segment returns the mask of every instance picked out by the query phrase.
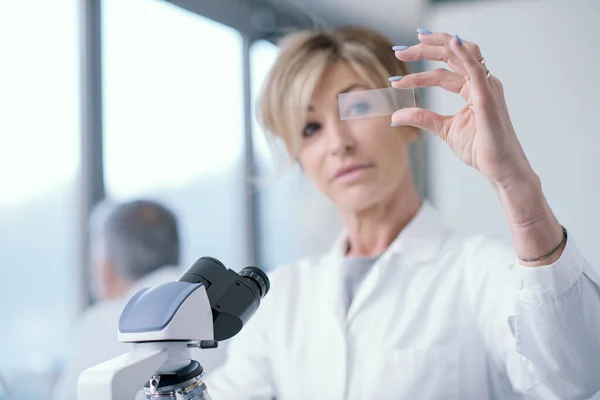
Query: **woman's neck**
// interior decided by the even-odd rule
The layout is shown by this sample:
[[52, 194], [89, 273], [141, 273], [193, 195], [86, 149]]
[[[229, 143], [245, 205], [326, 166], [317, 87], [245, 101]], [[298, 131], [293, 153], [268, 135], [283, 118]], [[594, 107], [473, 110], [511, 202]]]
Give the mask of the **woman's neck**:
[[348, 233], [348, 250], [345, 256], [364, 257], [376, 256], [382, 254], [417, 213], [421, 206], [421, 201], [412, 182], [407, 189], [400, 190], [388, 199], [359, 212], [341, 214]]

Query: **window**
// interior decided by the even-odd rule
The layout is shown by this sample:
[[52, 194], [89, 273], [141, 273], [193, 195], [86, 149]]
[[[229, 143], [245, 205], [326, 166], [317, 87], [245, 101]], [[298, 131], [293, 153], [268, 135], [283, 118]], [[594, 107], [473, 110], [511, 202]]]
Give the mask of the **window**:
[[77, 182], [79, 167], [79, 100], [78, 9], [76, 0], [34, 0], [26, 2], [0, 1], [0, 40], [3, 60], [0, 64], [0, 173], [0, 313], [3, 319], [0, 334], [0, 373], [6, 380], [10, 388], [19, 388], [19, 394], [30, 398], [45, 398], [55, 365], [59, 365], [68, 345], [69, 336], [77, 311], [77, 281], [75, 272], [78, 267], [78, 189]]
[[186, 268], [201, 256], [212, 256], [222, 261], [228, 268], [238, 270], [249, 264], [247, 243], [244, 154], [243, 41], [239, 32], [165, 2], [157, 0], [105, 0], [103, 12], [105, 149], [105, 173], [107, 197], [122, 200], [142, 197], [155, 199], [170, 207], [179, 216], [183, 245], [183, 263]]
[[[255, 122], [253, 130], [254, 157], [259, 181], [257, 201], [258, 222], [257, 237], [259, 265], [267, 270], [300, 258], [320, 254], [330, 249], [341, 230], [341, 224], [334, 208], [330, 203], [303, 174], [297, 165], [289, 167], [280, 163], [278, 159], [274, 159], [270, 151], [270, 144], [266, 140], [263, 132]], [[265, 77], [277, 57], [277, 47], [266, 41], [256, 41], [251, 50], [252, 90], [254, 94], [254, 106], [260, 88]], [[282, 146], [277, 149], [276, 154], [284, 154]]]

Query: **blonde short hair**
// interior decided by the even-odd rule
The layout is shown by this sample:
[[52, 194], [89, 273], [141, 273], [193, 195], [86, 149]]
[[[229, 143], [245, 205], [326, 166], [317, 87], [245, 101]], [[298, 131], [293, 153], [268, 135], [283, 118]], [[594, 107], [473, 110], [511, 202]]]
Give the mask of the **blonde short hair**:
[[408, 66], [396, 58], [392, 49], [393, 43], [386, 37], [374, 30], [363, 27], [345, 27], [328, 31], [300, 31], [284, 37], [280, 44], [279, 56], [264, 81], [257, 105], [257, 118], [259, 123], [267, 133], [282, 140], [291, 159], [296, 158], [302, 127], [305, 122], [308, 106], [315, 88], [328, 68], [338, 61], [345, 62], [374, 89], [389, 87], [388, 77], [408, 74]]

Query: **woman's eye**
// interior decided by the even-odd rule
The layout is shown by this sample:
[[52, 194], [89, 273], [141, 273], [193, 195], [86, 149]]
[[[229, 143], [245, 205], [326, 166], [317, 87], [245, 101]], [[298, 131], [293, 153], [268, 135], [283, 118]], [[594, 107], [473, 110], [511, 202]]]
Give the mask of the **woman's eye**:
[[321, 125], [316, 123], [310, 123], [306, 125], [303, 131], [303, 136], [306, 137], [312, 136], [319, 128], [320, 130]]
[[350, 111], [351, 116], [352, 115], [359, 115], [363, 114], [367, 112], [371, 109], [371, 107], [370, 103], [369, 103], [365, 101], [354, 104], [351, 108]]

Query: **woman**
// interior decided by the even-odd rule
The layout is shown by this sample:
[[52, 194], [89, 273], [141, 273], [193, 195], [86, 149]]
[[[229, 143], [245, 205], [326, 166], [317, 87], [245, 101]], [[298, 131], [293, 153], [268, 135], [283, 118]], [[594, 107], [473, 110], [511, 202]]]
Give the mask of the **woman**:
[[[208, 376], [209, 391], [215, 400], [234, 399], [511, 399], [522, 395], [545, 399], [585, 399], [600, 390], [600, 280], [555, 217], [511, 125], [500, 82], [488, 72], [478, 46], [451, 35], [420, 30], [417, 46], [394, 46], [376, 32], [358, 27], [332, 31], [295, 33], [282, 43], [280, 54], [265, 83], [260, 103], [260, 119], [266, 129], [285, 143], [289, 155], [300, 163], [305, 173], [336, 206], [347, 229], [328, 254], [280, 268], [272, 274], [272, 290], [252, 320], [232, 342], [226, 365]], [[507, 218], [514, 244], [512, 248], [485, 236], [462, 236], [442, 224], [432, 207], [419, 199], [410, 171], [409, 145], [418, 138], [418, 129], [430, 130], [443, 140], [463, 162], [478, 170], [496, 192]], [[420, 108], [403, 108], [391, 116], [340, 121], [337, 93], [389, 87], [388, 78], [396, 88], [438, 86], [462, 96], [467, 105], [454, 116], [442, 116]], [[423, 59], [444, 61], [452, 68], [408, 74], [405, 62]]]

